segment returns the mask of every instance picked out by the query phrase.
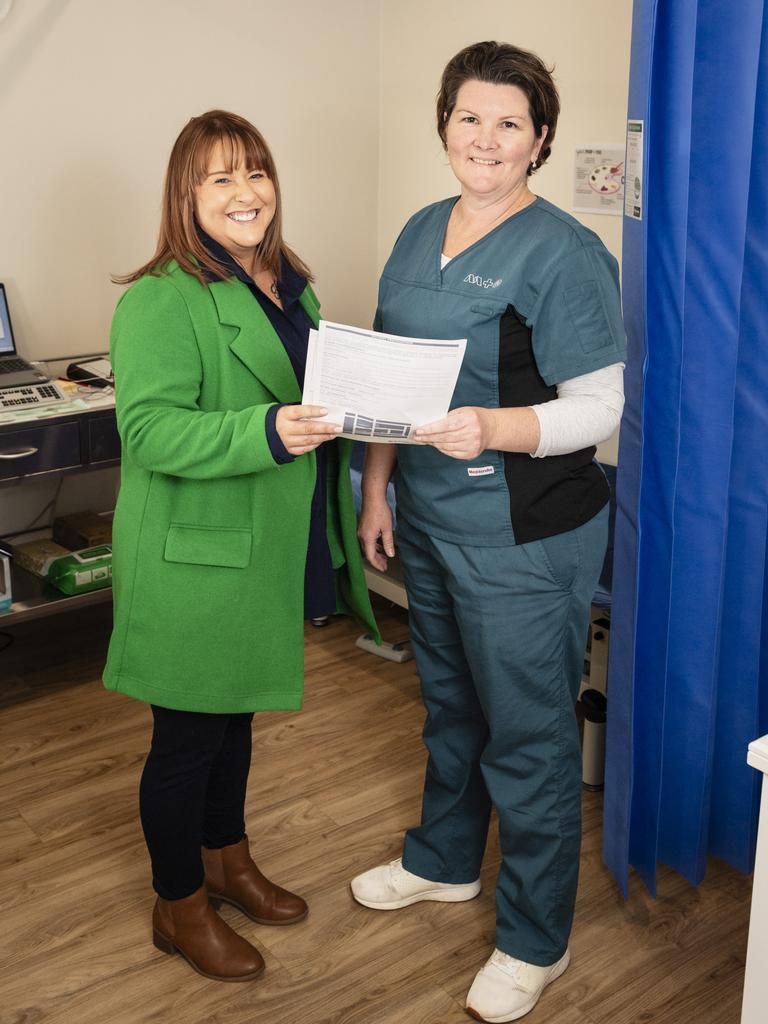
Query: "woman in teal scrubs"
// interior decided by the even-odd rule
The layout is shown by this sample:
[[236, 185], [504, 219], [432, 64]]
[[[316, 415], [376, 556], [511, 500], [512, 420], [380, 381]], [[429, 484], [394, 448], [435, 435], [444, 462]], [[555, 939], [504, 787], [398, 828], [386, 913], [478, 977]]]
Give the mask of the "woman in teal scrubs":
[[413, 646], [427, 712], [424, 739], [429, 753], [420, 826], [407, 831], [402, 858], [356, 877], [351, 888], [357, 901], [376, 910], [397, 909], [421, 900], [460, 901], [477, 896], [491, 805], [498, 813], [502, 859], [496, 890], [497, 925], [495, 949], [470, 989], [466, 1009], [481, 1021], [515, 1021], [534, 1006], [544, 988], [567, 969], [580, 848], [580, 748], [575, 714], [591, 601], [606, 549], [608, 486], [594, 458], [596, 444], [613, 434], [621, 414], [624, 341], [616, 263], [595, 234], [529, 189], [530, 176], [550, 157], [560, 102], [550, 74], [537, 56], [510, 45], [487, 42], [468, 47], [451, 59], [444, 72], [437, 105], [437, 129], [462, 192], [415, 214], [406, 225], [382, 274], [376, 327], [391, 334], [435, 338], [468, 338], [466, 354], [448, 416], [417, 431], [421, 445], [368, 445], [359, 536], [368, 561], [383, 570], [394, 551], [392, 521], [384, 492], [393, 472], [397, 494], [399, 551], [406, 576]]

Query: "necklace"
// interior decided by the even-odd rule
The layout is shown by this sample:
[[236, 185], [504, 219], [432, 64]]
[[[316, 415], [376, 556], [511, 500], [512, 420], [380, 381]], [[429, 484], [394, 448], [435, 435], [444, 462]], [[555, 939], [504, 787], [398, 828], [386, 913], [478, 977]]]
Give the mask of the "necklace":
[[[256, 277], [270, 272], [264, 270], [256, 271], [253, 267], [249, 270], [237, 256], [233, 256], [235, 260], [249, 277], [255, 282]], [[269, 285], [269, 291], [279, 303], [281, 300], [277, 280], [273, 279]]]

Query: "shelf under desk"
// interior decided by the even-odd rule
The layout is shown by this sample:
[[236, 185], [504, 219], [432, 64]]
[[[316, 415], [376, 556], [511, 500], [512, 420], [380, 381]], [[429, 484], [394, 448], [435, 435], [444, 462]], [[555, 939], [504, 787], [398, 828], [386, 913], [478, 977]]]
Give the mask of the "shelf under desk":
[[40, 577], [12, 565], [12, 586], [13, 602], [9, 611], [0, 614], [0, 630], [4, 627], [84, 607], [90, 605], [111, 601], [112, 595], [111, 586], [78, 595], [67, 595], [53, 587]]
[[[82, 473], [119, 465], [120, 449], [113, 399], [97, 397], [87, 408], [39, 418], [29, 417], [0, 424], [0, 502], [4, 487], [23, 487], [25, 483], [77, 473]], [[78, 595], [67, 595], [50, 586], [46, 581], [11, 563], [13, 602], [9, 611], [0, 614], [0, 628], [111, 600], [111, 587]]]

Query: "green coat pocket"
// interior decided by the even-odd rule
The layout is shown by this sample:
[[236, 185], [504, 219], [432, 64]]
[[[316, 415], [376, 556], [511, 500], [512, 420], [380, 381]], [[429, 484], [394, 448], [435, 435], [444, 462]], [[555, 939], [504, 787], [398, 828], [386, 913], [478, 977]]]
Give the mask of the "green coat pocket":
[[182, 525], [173, 523], [168, 530], [164, 552], [165, 561], [235, 568], [245, 568], [250, 562], [252, 535], [250, 530], [240, 529]]

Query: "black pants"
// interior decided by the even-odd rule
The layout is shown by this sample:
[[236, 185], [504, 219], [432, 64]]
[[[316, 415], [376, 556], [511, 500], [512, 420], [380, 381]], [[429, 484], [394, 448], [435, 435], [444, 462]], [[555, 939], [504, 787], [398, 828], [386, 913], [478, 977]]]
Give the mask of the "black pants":
[[140, 786], [140, 811], [142, 825], [151, 860], [154, 890], [163, 898], [173, 900], [189, 896], [203, 884], [204, 875], [200, 847], [219, 848], [239, 842], [245, 836], [244, 807], [251, 752], [251, 726], [253, 714], [213, 714], [172, 710], [152, 705], [154, 725], [151, 747], [145, 764]]

